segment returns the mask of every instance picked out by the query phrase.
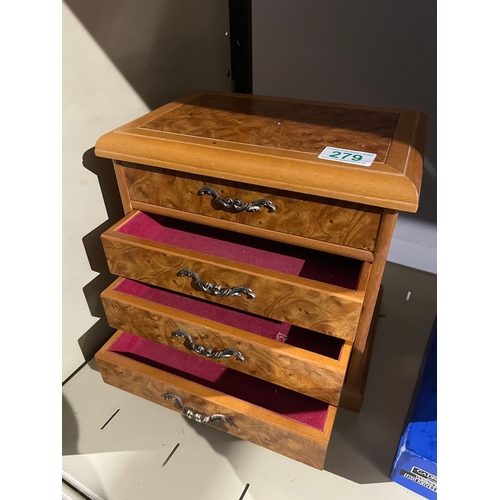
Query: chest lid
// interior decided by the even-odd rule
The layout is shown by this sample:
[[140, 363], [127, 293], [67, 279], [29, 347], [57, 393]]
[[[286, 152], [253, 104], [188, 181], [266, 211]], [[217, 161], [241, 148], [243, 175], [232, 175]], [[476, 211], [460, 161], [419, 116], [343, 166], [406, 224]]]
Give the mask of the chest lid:
[[[377, 108], [210, 91], [197, 91], [149, 113], [102, 136], [96, 143], [95, 153], [99, 156], [223, 179], [405, 211], [417, 211], [421, 182], [427, 118], [420, 112]], [[372, 153], [373, 162], [369, 166], [339, 161], [339, 152], [326, 159], [318, 157], [328, 147], [350, 150], [351, 154], [341, 153], [349, 162], [365, 158], [362, 153]]]

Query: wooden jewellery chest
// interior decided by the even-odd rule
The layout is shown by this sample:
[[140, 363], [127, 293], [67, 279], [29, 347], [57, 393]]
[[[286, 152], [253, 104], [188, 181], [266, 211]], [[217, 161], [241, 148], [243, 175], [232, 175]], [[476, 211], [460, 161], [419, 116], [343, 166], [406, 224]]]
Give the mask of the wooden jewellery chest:
[[[96, 143], [96, 155], [112, 159], [126, 216], [101, 236], [111, 273], [120, 277], [101, 294], [108, 321], [118, 331], [95, 356], [105, 382], [229, 433], [320, 469], [322, 469], [338, 405], [359, 412], [368, 370], [380, 284], [398, 211], [415, 212], [418, 205], [426, 128], [422, 113], [207, 91], [198, 91], [152, 112], [101, 137]], [[327, 146], [377, 155], [369, 167], [337, 160], [357, 161], [362, 155], [318, 157]]]

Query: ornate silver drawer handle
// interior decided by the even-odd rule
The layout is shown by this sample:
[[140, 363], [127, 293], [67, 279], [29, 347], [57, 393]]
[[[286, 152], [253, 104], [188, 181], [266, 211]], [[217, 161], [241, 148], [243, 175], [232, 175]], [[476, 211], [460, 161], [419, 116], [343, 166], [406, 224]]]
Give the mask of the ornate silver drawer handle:
[[187, 276], [191, 277], [198, 287], [200, 287], [205, 293], [221, 297], [238, 297], [242, 294], [248, 295], [251, 299], [255, 299], [256, 296], [251, 289], [247, 287], [239, 286], [231, 288], [223, 288], [219, 285], [215, 285], [211, 283], [207, 282], [206, 283], [202, 282], [196, 272], [191, 271], [187, 269], [183, 269], [178, 272], [178, 276], [182, 277]]
[[270, 212], [274, 212], [277, 210], [275, 205], [271, 201], [264, 199], [260, 199], [252, 202], [244, 203], [239, 199], [226, 198], [222, 199], [219, 194], [218, 191], [213, 188], [208, 186], [203, 186], [197, 194], [201, 196], [207, 194], [211, 195], [215, 203], [223, 206], [228, 209], [234, 209], [240, 212], [257, 212], [261, 211], [261, 206], [267, 207]]
[[166, 400], [172, 400], [175, 402], [175, 406], [180, 410], [185, 417], [196, 421], [200, 423], [209, 423], [217, 421], [222, 421], [229, 424], [231, 426], [235, 426], [234, 422], [228, 417], [224, 415], [220, 414], [214, 414], [210, 416], [205, 416], [191, 409], [184, 407], [182, 400], [177, 395], [170, 393], [166, 393], [161, 396]]
[[187, 333], [183, 331], [178, 329], [172, 333], [172, 337], [181, 337], [185, 339], [191, 349], [200, 355], [212, 359], [231, 358], [229, 357], [234, 356], [241, 361], [245, 361], [245, 357], [241, 353], [240, 351], [233, 349], [226, 349], [219, 351], [199, 345], [194, 343], [192, 337]]

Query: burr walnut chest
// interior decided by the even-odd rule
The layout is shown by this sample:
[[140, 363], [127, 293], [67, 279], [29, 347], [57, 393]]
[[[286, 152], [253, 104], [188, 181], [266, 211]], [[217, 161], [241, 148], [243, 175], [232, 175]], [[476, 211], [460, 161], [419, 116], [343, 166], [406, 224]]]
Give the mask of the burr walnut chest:
[[[382, 276], [398, 211], [417, 211], [426, 128], [424, 115], [417, 112], [206, 91], [198, 91], [160, 108], [101, 137], [96, 144], [96, 155], [112, 159], [126, 216], [101, 236], [109, 268], [119, 278], [101, 294], [108, 321], [117, 331], [95, 356], [105, 382], [199, 421], [312, 466], [322, 469], [338, 406], [359, 412], [367, 377]], [[359, 163], [369, 153], [372, 162]]]

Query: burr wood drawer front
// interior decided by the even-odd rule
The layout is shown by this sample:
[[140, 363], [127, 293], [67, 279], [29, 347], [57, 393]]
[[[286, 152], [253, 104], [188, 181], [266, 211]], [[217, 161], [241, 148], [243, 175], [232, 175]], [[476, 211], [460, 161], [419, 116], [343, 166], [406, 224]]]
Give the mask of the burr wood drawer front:
[[240, 438], [254, 443], [316, 468], [322, 469], [337, 408], [303, 395], [205, 360], [125, 332], [118, 331], [96, 355], [96, 360], [104, 382], [175, 411], [201, 424], [207, 424]]
[[180, 293], [291, 324], [350, 341], [354, 338], [362, 306], [371, 265], [364, 262], [264, 240], [140, 212], [132, 212], [102, 235], [102, 240], [110, 271], [117, 275], [168, 289]]
[[226, 221], [240, 225], [282, 233], [370, 252], [374, 249], [382, 212], [372, 207], [267, 188], [220, 180], [125, 162], [123, 168], [127, 191], [133, 208], [146, 209], [142, 204], [154, 205], [176, 211], [203, 216], [204, 222], [210, 224], [210, 220]]
[[339, 339], [283, 323], [252, 315], [212, 303], [203, 301], [131, 280], [120, 278], [103, 292], [102, 298], [108, 322], [110, 326], [212, 361], [334, 405], [338, 404], [351, 351], [351, 345]]

